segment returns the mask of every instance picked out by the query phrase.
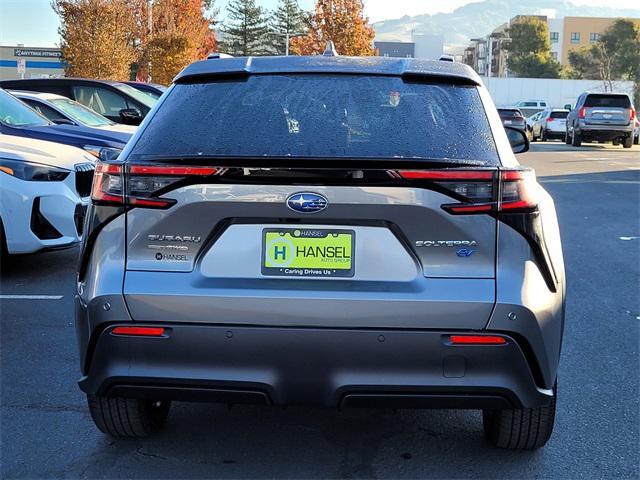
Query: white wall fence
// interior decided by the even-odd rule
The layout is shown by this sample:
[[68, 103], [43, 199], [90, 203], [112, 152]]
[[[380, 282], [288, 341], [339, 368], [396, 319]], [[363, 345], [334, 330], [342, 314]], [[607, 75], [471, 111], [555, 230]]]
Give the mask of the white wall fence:
[[[511, 78], [483, 77], [482, 79], [491, 94], [496, 106], [509, 106], [523, 100], [545, 100], [552, 108], [561, 108], [566, 104], [574, 105], [577, 98], [583, 91], [605, 92], [605, 83], [599, 80], [575, 80], [553, 79]], [[633, 99], [633, 81], [613, 81], [613, 92], [627, 92]]]

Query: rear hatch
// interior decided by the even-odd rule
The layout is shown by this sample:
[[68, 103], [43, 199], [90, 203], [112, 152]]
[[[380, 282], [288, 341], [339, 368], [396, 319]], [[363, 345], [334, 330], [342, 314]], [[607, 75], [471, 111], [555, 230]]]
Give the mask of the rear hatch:
[[585, 100], [584, 107], [584, 117], [586, 125], [620, 125], [625, 126], [629, 124], [632, 117], [631, 114], [632, 105], [628, 96], [620, 94], [589, 94]]
[[546, 129], [556, 132], [565, 132], [566, 128], [566, 119], [568, 115], [569, 111], [551, 111], [546, 121]]
[[524, 129], [526, 121], [522, 112], [518, 109], [497, 109], [504, 126], [509, 126]]
[[125, 196], [134, 207], [126, 213], [128, 242], [124, 293], [133, 319], [143, 321], [334, 327], [484, 328], [495, 302], [496, 219], [489, 215], [457, 215], [455, 209], [493, 201], [498, 167], [496, 148], [475, 86], [404, 80], [398, 77], [303, 75], [264, 75], [239, 79], [175, 85], [129, 156], [124, 174]]

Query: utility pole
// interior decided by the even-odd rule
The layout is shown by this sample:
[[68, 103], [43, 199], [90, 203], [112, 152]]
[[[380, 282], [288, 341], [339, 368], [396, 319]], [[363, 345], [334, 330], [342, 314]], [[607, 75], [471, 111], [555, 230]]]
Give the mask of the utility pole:
[[[151, 40], [153, 29], [153, 0], [148, 0], [148, 33], [147, 44], [149, 44]], [[148, 64], [148, 80], [150, 83], [152, 79], [151, 74], [151, 70], [152, 66], [151, 64], [151, 60], [149, 57]]]

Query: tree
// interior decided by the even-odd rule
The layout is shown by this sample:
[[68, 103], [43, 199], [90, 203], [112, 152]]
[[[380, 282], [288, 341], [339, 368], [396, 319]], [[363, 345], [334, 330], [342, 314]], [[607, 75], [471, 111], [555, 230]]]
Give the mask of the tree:
[[224, 34], [223, 49], [226, 53], [243, 56], [258, 55], [262, 55], [268, 53], [268, 38], [269, 30], [263, 9], [255, 4], [255, 0], [231, 0], [227, 7], [228, 17], [227, 24], [223, 30]]
[[132, 66], [137, 66], [138, 78], [149, 78], [149, 64], [152, 68], [152, 77], [155, 82], [168, 84], [180, 70], [193, 61], [204, 57], [215, 48], [215, 36], [206, 12], [213, 7], [213, 0], [123, 0], [53, 0], [54, 9], [61, 19], [60, 33], [62, 40], [63, 55], [67, 64], [66, 75], [118, 80], [130, 80]]
[[52, 7], [59, 16], [61, 21], [59, 31], [63, 56], [66, 63], [65, 74], [71, 76], [117, 80], [125, 80], [129, 78], [130, 66], [136, 59], [133, 18], [128, 10], [126, 0], [53, 0]]
[[140, 66], [143, 71], [151, 64], [151, 77], [154, 82], [168, 85], [172, 80], [185, 66], [194, 61], [205, 58], [216, 46], [216, 41], [214, 33], [211, 29], [211, 19], [207, 18], [205, 8], [211, 3], [201, 0], [154, 0], [152, 12], [152, 30], [147, 36], [147, 42], [143, 45]]
[[535, 17], [524, 17], [519, 19], [508, 28], [506, 32], [511, 41], [504, 46], [509, 54], [507, 61], [509, 70], [518, 77], [541, 78], [560, 78], [561, 65], [551, 57], [551, 46], [547, 22]]
[[577, 78], [598, 79], [604, 81], [606, 89], [613, 90], [613, 80], [630, 80], [635, 82], [635, 103], [640, 104], [640, 28], [631, 21], [623, 19], [618, 19], [605, 31], [595, 43], [588, 47], [569, 52], [569, 61], [572, 68], [572, 77]]
[[279, 0], [276, 10], [272, 12], [270, 20], [270, 28], [272, 37], [271, 46], [275, 55], [284, 55], [287, 50], [286, 46], [287, 36], [303, 33], [305, 29], [304, 18], [304, 13], [300, 8], [297, 0]]
[[364, 8], [362, 0], [317, 0], [314, 12], [306, 17], [306, 23], [308, 35], [296, 38], [292, 42], [292, 51], [298, 54], [305, 55], [322, 54], [328, 41], [333, 41], [339, 54], [353, 56], [365, 56], [374, 54], [373, 41], [375, 34], [363, 12]]

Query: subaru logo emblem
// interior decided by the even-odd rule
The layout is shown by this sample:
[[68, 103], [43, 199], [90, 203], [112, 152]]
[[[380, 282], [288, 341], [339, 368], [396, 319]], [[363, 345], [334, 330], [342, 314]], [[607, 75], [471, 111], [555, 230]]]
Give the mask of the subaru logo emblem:
[[294, 211], [304, 213], [317, 213], [327, 208], [328, 202], [326, 198], [320, 194], [308, 192], [301, 192], [289, 196], [286, 201], [287, 206]]

